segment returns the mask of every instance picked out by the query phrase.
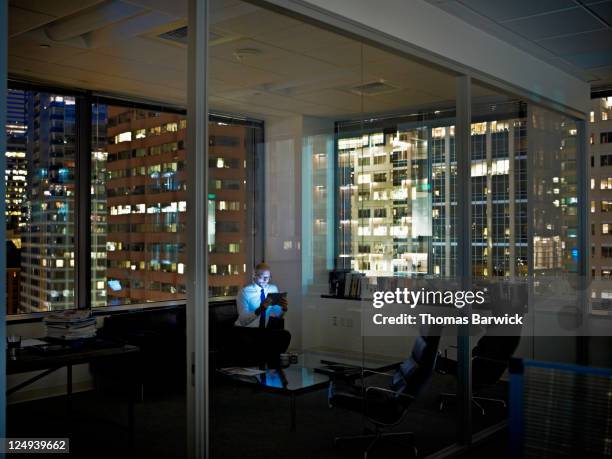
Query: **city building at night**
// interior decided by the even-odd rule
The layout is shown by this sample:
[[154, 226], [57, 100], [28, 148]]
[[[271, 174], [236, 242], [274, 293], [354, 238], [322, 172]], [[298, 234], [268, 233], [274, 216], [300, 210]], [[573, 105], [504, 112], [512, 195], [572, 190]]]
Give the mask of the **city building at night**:
[[[358, 137], [341, 137], [337, 140], [339, 172], [338, 202], [339, 210], [339, 266], [374, 276], [409, 276], [422, 275], [452, 277], [456, 263], [456, 243], [455, 224], [457, 159], [455, 153], [454, 126], [444, 119], [421, 123], [406, 118]], [[527, 150], [525, 106], [509, 104], [494, 115], [480, 115], [471, 127], [472, 273], [476, 277], [510, 277], [525, 276], [527, 272]]]
[[589, 147], [590, 151], [588, 169], [590, 176], [589, 182], [590, 250], [590, 273], [592, 281], [591, 295], [593, 299], [612, 300], [612, 290], [609, 285], [612, 278], [612, 97], [592, 99], [592, 108], [589, 114], [588, 133]]

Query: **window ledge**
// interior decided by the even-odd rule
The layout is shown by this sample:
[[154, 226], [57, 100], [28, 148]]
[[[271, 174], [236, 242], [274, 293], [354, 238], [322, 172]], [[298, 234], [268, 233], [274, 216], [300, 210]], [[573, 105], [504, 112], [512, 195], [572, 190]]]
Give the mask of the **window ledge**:
[[[159, 309], [173, 309], [187, 306], [184, 299], [179, 301], [172, 301], [148, 303], [129, 304], [123, 305], [99, 307], [91, 308], [92, 316], [100, 316], [124, 313], [147, 311]], [[7, 315], [6, 320], [7, 325], [11, 325], [34, 322], [41, 322], [46, 316], [62, 311], [47, 311], [34, 313]], [[217, 297], [213, 298], [209, 298], [209, 302], [212, 303], [236, 299], [234, 297]]]

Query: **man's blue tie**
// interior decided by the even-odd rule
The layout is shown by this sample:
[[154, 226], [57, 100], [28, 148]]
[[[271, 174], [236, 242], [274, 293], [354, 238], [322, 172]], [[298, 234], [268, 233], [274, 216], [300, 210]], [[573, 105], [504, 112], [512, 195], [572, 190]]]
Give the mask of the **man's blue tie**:
[[[260, 315], [259, 328], [265, 328], [265, 320], [266, 312], [264, 308], [261, 308]], [[265, 300], [266, 296], [263, 288], [261, 289], [260, 300], [260, 306]]]

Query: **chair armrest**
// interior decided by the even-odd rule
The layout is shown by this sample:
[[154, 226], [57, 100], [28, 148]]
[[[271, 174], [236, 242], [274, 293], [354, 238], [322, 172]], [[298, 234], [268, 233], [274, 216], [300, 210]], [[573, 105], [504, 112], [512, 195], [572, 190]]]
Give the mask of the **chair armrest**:
[[383, 372], [367, 369], [363, 369], [362, 373], [365, 374], [380, 375], [389, 376], [393, 376], [394, 373], [392, 372]]
[[391, 395], [400, 397], [411, 402], [416, 398], [407, 394], [399, 393], [395, 391], [388, 389], [380, 387], [374, 386], [370, 386], [366, 388], [364, 398], [366, 414], [370, 412], [370, 401], [369, 395], [373, 392], [379, 392], [391, 394]]
[[355, 366], [351, 366], [351, 368], [344, 371], [335, 372], [331, 373], [332, 380], [339, 379], [352, 379], [363, 378], [368, 376], [377, 375], [389, 376], [390, 377], [394, 375], [391, 373], [381, 372], [360, 367]]
[[394, 396], [398, 396], [413, 400], [415, 399], [415, 397], [408, 394], [399, 393], [390, 389], [383, 388], [375, 386], [368, 386], [365, 391], [366, 395], [366, 403], [367, 401], [367, 397], [369, 392], [376, 391], [393, 394]]

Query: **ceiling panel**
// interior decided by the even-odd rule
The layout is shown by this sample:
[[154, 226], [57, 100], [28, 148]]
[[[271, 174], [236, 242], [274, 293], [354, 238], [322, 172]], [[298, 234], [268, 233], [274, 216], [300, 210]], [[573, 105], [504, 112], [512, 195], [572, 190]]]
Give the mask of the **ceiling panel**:
[[566, 59], [576, 65], [588, 68], [595, 68], [599, 67], [608, 66], [612, 64], [612, 52], [609, 50], [603, 50], [601, 51], [596, 51], [587, 53], [583, 53], [569, 56], [565, 56]]
[[571, 9], [541, 16], [536, 16], [503, 23], [509, 29], [531, 40], [540, 40], [546, 38], [570, 34], [602, 29], [603, 25], [596, 19], [585, 11], [579, 8]]
[[179, 69], [141, 63], [130, 60], [90, 52], [74, 56], [66, 67], [82, 69], [108, 76], [114, 76], [150, 83], [168, 84], [172, 87], [183, 86], [186, 75]]
[[593, 51], [609, 49], [612, 54], [612, 30], [606, 29], [596, 31], [592, 31], [580, 34], [576, 34], [568, 36], [546, 39], [538, 42], [540, 45], [561, 56]]
[[604, 67], [592, 69], [591, 72], [594, 76], [596, 78], [601, 81], [609, 81], [610, 79], [610, 75], [612, 75], [612, 66], [604, 66]]
[[[485, 31], [585, 81], [595, 81], [594, 89], [612, 88], [612, 71], [606, 75], [599, 65], [607, 66], [607, 54], [612, 54], [612, 41], [610, 27], [612, 20], [612, 0], [516, 0], [512, 1], [492, 0], [459, 0], [447, 1], [427, 0], [427, 1], [477, 28]], [[599, 68], [596, 75], [595, 68]]]
[[42, 13], [57, 18], [69, 15], [102, 2], [103, 0], [27, 0], [10, 0], [9, 4], [11, 7], [15, 7], [33, 12]]
[[236, 63], [214, 58], [209, 59], [210, 77], [222, 81], [226, 81], [230, 84], [234, 84], [240, 87], [251, 87], [261, 85], [268, 83], [280, 83], [286, 79], [269, 71], [261, 70]]
[[129, 40], [125, 40], [120, 46], [114, 46], [99, 48], [94, 51], [98, 54], [131, 60], [136, 63], [144, 63], [153, 64], [165, 67], [177, 68], [182, 71], [186, 70], [187, 60], [187, 49], [176, 46], [171, 46], [161, 42], [147, 38], [139, 37], [135, 37]]
[[361, 51], [362, 45], [357, 42], [354, 41], [336, 45], [325, 46], [303, 52], [304, 55], [312, 57], [319, 60], [344, 67], [355, 67], [361, 65], [362, 61]]
[[257, 39], [268, 43], [272, 43], [284, 49], [299, 53], [303, 53], [325, 47], [333, 47], [353, 43], [355, 41], [346, 37], [306, 24], [300, 24], [296, 26], [279, 30], [269, 29], [257, 35]]
[[33, 41], [22, 35], [15, 38], [9, 39], [8, 50], [9, 48], [9, 67], [11, 56], [22, 56], [34, 61], [38, 60], [42, 62], [65, 62], [74, 56], [87, 52], [86, 50], [67, 46], [57, 45], [50, 47], [41, 47], [38, 43]]
[[11, 6], [9, 9], [8, 33], [9, 37], [12, 37], [52, 21], [55, 17], [50, 15], [31, 11]]
[[254, 37], [272, 31], [281, 31], [294, 28], [300, 25], [298, 21], [258, 8], [253, 7], [254, 11], [233, 18], [228, 20], [213, 23], [216, 28], [231, 33], [248, 37]]
[[174, 88], [170, 86], [145, 83], [135, 80], [87, 71], [74, 67], [68, 67], [62, 64], [44, 63], [37, 61], [32, 61], [22, 58], [13, 58], [13, 66], [19, 74], [38, 81], [73, 87], [86, 87], [93, 90], [107, 91], [117, 94], [123, 94], [141, 98], [147, 98], [153, 101], [166, 101], [170, 103], [176, 103], [179, 97], [184, 104], [185, 87]]
[[[408, 110], [410, 106], [439, 105], [454, 97], [455, 89], [453, 77], [428, 66], [281, 15], [235, 0], [213, 0], [210, 13], [215, 22], [214, 30], [222, 32], [229, 40], [210, 46], [210, 107], [220, 110], [270, 116], [304, 115], [339, 117], [354, 116], [363, 110], [377, 112]], [[184, 104], [186, 96], [186, 46], [155, 39], [160, 30], [168, 30], [186, 22], [185, 17], [176, 17], [186, 0], [178, 0], [179, 5], [170, 0], [133, 0], [139, 5], [163, 12], [155, 15], [156, 21], [124, 21], [95, 30], [97, 47], [88, 49], [88, 41], [83, 39], [55, 44], [48, 49], [39, 46], [44, 33], [42, 27], [10, 40], [10, 70], [13, 75], [41, 81], [171, 103]], [[355, 85], [383, 80], [397, 89], [392, 92], [362, 97], [349, 91]], [[21, 29], [46, 23], [51, 17], [34, 15]], [[96, 2], [75, 2], [61, 3], [67, 12]], [[52, 8], [49, 3], [32, 0], [28, 5], [43, 10]], [[259, 50], [253, 54], [244, 53], [237, 58], [236, 52], [243, 48]]]
[[348, 111], [361, 111], [361, 97], [352, 93], [338, 89], [327, 89], [305, 94], [301, 94], [296, 97], [297, 99], [308, 102], [333, 108], [338, 113], [344, 113]]
[[513, 0], [509, 1], [505, 0], [460, 0], [459, 2], [498, 22], [559, 10], [576, 7], [576, 3], [571, 0]]
[[129, 3], [135, 4], [143, 7], [149, 9], [162, 12], [179, 17], [187, 17], [188, 11], [188, 4], [187, 0], [129, 0]]
[[590, 5], [589, 4], [589, 8], [594, 12], [601, 18], [609, 24], [612, 24], [612, 0], [608, 0], [610, 1], [606, 1]]

